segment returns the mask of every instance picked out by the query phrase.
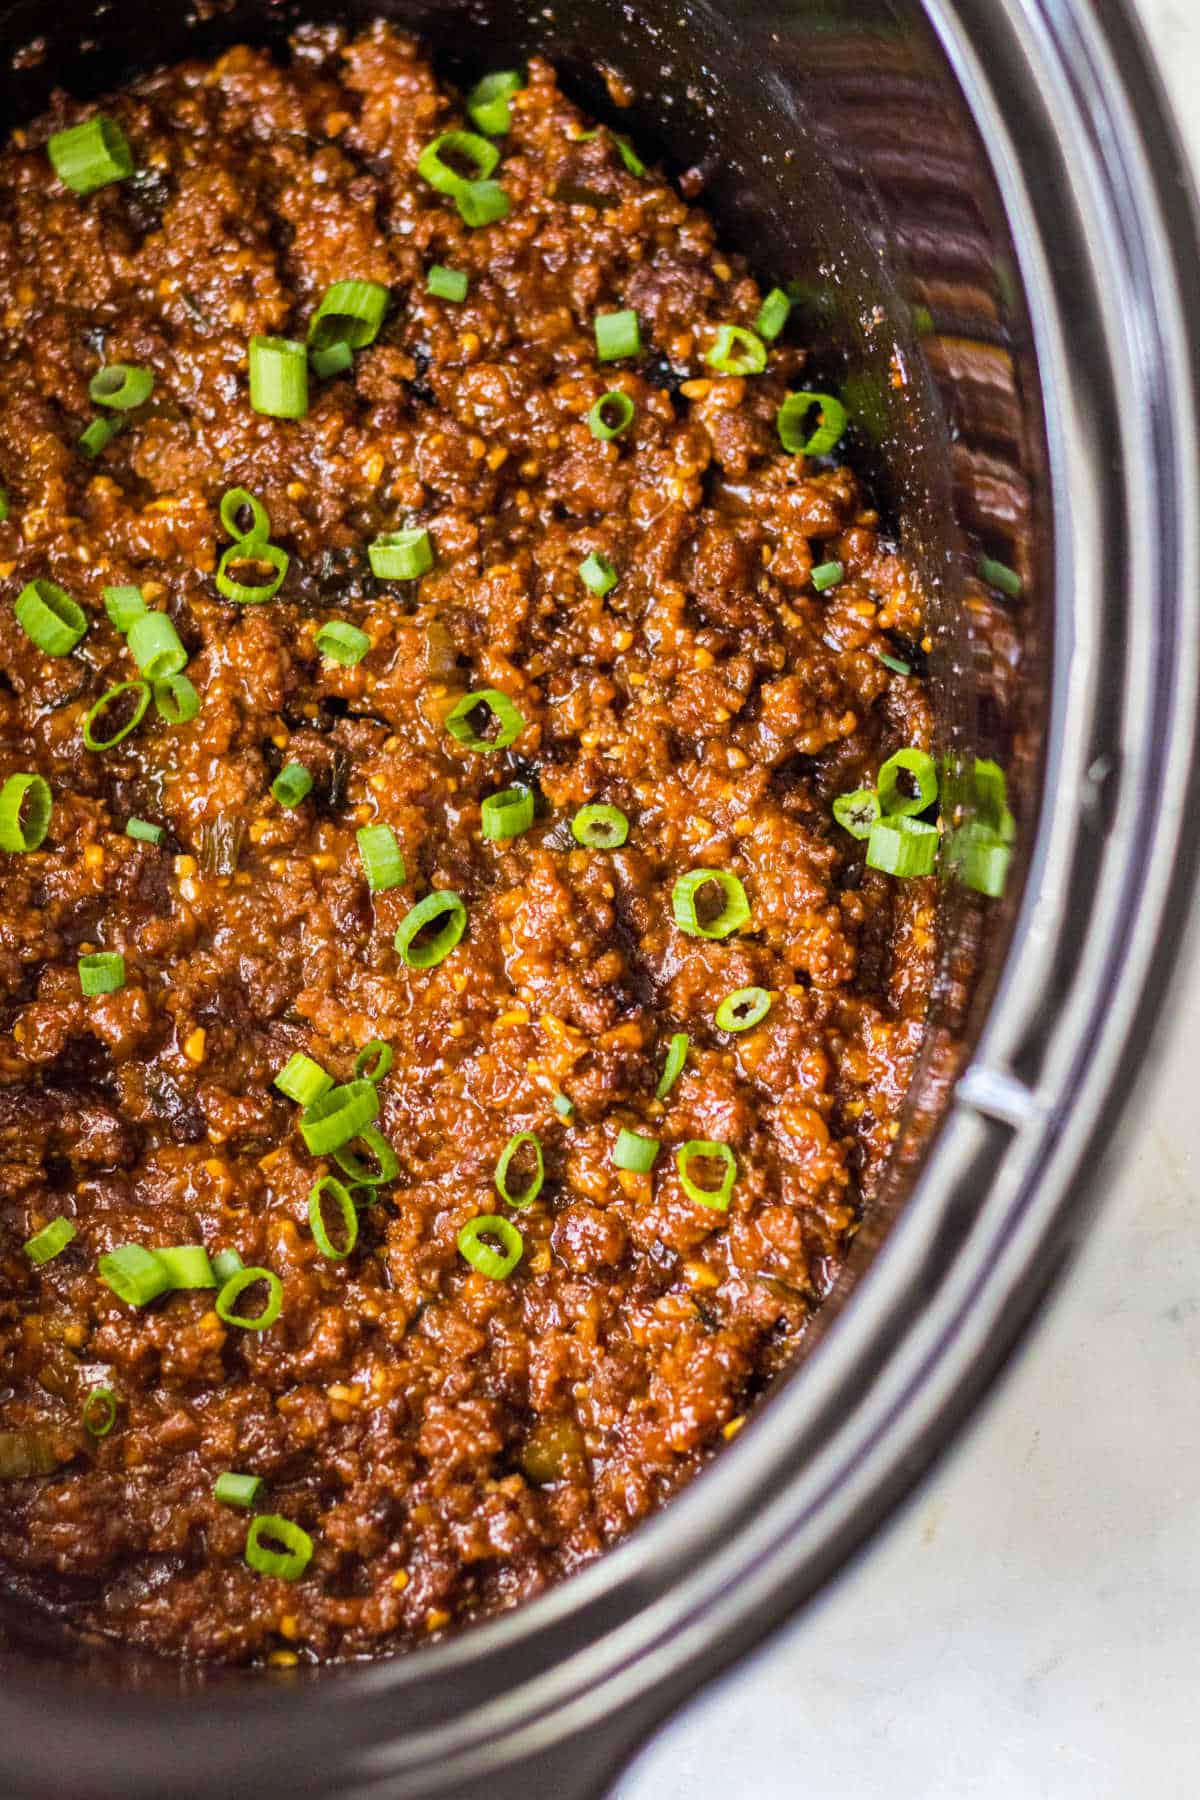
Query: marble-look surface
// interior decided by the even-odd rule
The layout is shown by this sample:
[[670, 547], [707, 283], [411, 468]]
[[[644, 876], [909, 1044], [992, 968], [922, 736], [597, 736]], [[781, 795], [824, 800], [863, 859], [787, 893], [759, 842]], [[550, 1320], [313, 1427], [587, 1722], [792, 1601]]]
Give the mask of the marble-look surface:
[[[815, 1608], [667, 1728], [619, 1783], [614, 1800], [1116, 1800], [1193, 1800], [1200, 1791], [1195, 1695], [1200, 1658], [1200, 1222], [1200, 1127], [1194, 1074], [1200, 1058], [1200, 943], [1181, 973], [1170, 1042], [1157, 1051], [1137, 1130], [1129, 1130], [1120, 1177], [1064, 1292], [1002, 1391], [915, 1504]], [[1141, 0], [1141, 8], [1200, 168], [1200, 0]]]

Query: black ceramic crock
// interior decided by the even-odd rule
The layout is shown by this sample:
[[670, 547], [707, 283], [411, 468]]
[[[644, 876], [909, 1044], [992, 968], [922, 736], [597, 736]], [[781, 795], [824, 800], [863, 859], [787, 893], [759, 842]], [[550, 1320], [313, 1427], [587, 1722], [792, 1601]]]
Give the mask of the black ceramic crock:
[[[281, 45], [300, 18], [390, 16], [427, 37], [445, 74], [462, 79], [540, 49], [599, 116], [618, 118], [600, 65], [625, 77], [632, 101], [619, 123], [673, 171], [698, 166], [723, 232], [768, 279], [796, 279], [819, 362], [856, 394], [856, 442], [901, 537], [922, 562], [935, 597], [935, 684], [944, 742], [1004, 758], [1021, 827], [1020, 852], [1005, 900], [988, 904], [946, 888], [939, 997], [888, 1192], [869, 1220], [809, 1355], [690, 1489], [610, 1555], [523, 1610], [393, 1661], [320, 1671], [204, 1673], [69, 1641], [10, 1596], [0, 1619], [0, 1781], [9, 1800], [145, 1800], [328, 1795], [397, 1800], [459, 1795], [594, 1797], [663, 1717], [803, 1603], [888, 1515], [979, 1403], [1069, 1256], [1102, 1181], [1104, 1145], [1132, 1121], [1126, 1098], [1170, 989], [1173, 954], [1193, 885], [1198, 653], [1198, 276], [1196, 223], [1181, 155], [1141, 38], [1120, 0], [559, 0], [320, 0], [295, 7], [266, 0], [103, 0], [3, 0], [0, 25], [7, 123], [39, 111], [55, 86], [88, 98], [156, 63], [246, 40]], [[981, 551], [1021, 572], [1022, 597], [984, 605], [969, 576]]]

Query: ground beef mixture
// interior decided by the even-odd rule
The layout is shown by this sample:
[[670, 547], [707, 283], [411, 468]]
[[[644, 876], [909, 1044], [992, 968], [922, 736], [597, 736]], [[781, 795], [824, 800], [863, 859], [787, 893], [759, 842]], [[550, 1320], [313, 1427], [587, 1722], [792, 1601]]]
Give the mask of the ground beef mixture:
[[[136, 172], [82, 197], [52, 175], [47, 138], [91, 113], [65, 100], [0, 155], [0, 581], [0, 775], [41, 774], [53, 804], [41, 847], [0, 857], [0, 1559], [7, 1581], [83, 1629], [189, 1658], [289, 1662], [400, 1649], [522, 1601], [613, 1544], [702, 1467], [797, 1347], [880, 1177], [920, 1038], [933, 961], [933, 882], [877, 874], [829, 808], [899, 746], [928, 742], [919, 588], [849, 470], [782, 449], [775, 417], [805, 358], [786, 329], [759, 374], [722, 374], [706, 361], [722, 323], [754, 328], [763, 294], [703, 213], [579, 114], [536, 60], [496, 142], [508, 216], [474, 228], [416, 169], [431, 138], [471, 122], [415, 44], [380, 24], [352, 41], [325, 28], [300, 34], [285, 67], [253, 48], [154, 74], [104, 104], [130, 142]], [[372, 1039], [394, 1054], [374, 1092], [399, 1173], [359, 1207], [356, 1248], [337, 1261], [314, 1238], [308, 1196], [335, 1162], [310, 1153], [275, 1075], [299, 1051], [344, 1085]], [[307, 413], [290, 421], [251, 408], [246, 356], [252, 336], [303, 337], [325, 290], [345, 278], [386, 286], [384, 326], [346, 369], [313, 377]], [[233, 1250], [282, 1282], [279, 1322], [260, 1332], [223, 1322], [211, 1286], [128, 1305], [99, 1275], [99, 1258], [128, 1244]], [[102, 592], [130, 585], [175, 624], [200, 711], [176, 724], [156, 707], [112, 750], [84, 747], [88, 709], [138, 670]], [[270, 603], [241, 605], [217, 591], [221, 496], [239, 485], [259, 499], [290, 567]], [[260, 1507], [307, 1532], [312, 1556], [294, 1581], [247, 1564], [248, 1512], [213, 1497], [227, 1470], [262, 1478]], [[675, 883], [708, 866], [741, 880], [751, 917], [722, 940], [688, 935], [672, 916]], [[154, 390], [97, 456], [80, 452], [96, 370], [115, 362], [153, 371]], [[434, 967], [409, 967], [393, 944], [400, 922], [433, 889], [462, 897], [466, 933]], [[37, 578], [56, 582], [86, 613], [87, 632], [69, 654], [45, 655], [16, 620], [13, 602]], [[480, 750], [446, 731], [446, 714], [479, 688], [505, 694], [522, 720], [510, 745]], [[727, 1212], [688, 1196], [676, 1160], [689, 1139], [728, 1145], [737, 1171]], [[457, 1237], [477, 1214], [500, 1215], [520, 1234], [521, 1261], [501, 1280], [470, 1265]], [[515, 1132], [539, 1138], [545, 1185], [523, 1211], [503, 1204], [493, 1171]], [[382, 532], [427, 528], [434, 565], [417, 580], [376, 579], [367, 548]], [[536, 798], [534, 823], [511, 840], [483, 835], [481, 802], [518, 781]], [[371, 891], [355, 833], [387, 824], [406, 862], [402, 884]], [[578, 844], [570, 822], [586, 803], [617, 807], [630, 823], [620, 848]], [[599, 361], [594, 317], [627, 308], [639, 317], [640, 352]], [[768, 990], [770, 1010], [752, 1030], [720, 1030], [717, 1004], [746, 986]], [[124, 955], [124, 985], [85, 997], [77, 964], [97, 951]], [[594, 435], [587, 415], [606, 390], [629, 397], [633, 422], [616, 438]], [[360, 628], [370, 649], [344, 665], [315, 643], [331, 618]], [[662, 1142], [648, 1173], [613, 1163], [620, 1128]], [[76, 1236], [40, 1266], [24, 1242], [58, 1217]], [[670, 1038], [687, 1033], [687, 1062], [665, 1099], [655, 1097]], [[271, 784], [289, 763], [312, 775], [307, 797], [281, 805]], [[427, 291], [433, 264], [468, 276], [464, 300]], [[618, 577], [601, 595], [579, 575], [591, 555]], [[163, 828], [158, 843], [126, 835], [131, 817]], [[842, 576], [819, 592], [810, 571], [834, 560]]]

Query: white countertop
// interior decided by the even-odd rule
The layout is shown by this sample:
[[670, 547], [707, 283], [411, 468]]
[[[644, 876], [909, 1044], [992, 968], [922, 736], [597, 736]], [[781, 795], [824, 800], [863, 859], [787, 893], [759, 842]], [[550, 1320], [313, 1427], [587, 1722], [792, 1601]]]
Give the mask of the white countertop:
[[[1000, 1393], [912, 1506], [819, 1604], [665, 1729], [620, 1782], [613, 1800], [1092, 1800], [1192, 1800], [1200, 1793], [1195, 1695], [1200, 1657], [1200, 1217], [1196, 1074], [1200, 1042], [1200, 949], [1181, 971], [1170, 1045], [1156, 1054], [1120, 1175], [1065, 1289]], [[1200, 0], [1139, 0], [1200, 168]]]

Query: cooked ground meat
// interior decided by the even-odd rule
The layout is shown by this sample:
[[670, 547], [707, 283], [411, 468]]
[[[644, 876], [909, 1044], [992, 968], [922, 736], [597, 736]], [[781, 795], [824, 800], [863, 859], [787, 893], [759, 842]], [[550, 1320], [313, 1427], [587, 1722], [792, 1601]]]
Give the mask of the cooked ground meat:
[[[587, 123], [536, 60], [498, 144], [508, 217], [473, 229], [415, 167], [433, 136], [470, 122], [414, 44], [381, 24], [350, 42], [330, 28], [300, 33], [287, 67], [250, 48], [150, 75], [104, 105], [126, 131], [138, 173], [81, 199], [50, 175], [48, 135], [88, 115], [64, 99], [0, 155], [0, 475], [10, 499], [0, 536], [0, 774], [41, 773], [54, 805], [41, 848], [3, 856], [0, 910], [0, 1562], [73, 1625], [188, 1658], [285, 1661], [392, 1651], [519, 1603], [606, 1549], [700, 1469], [796, 1350], [878, 1183], [914, 1061], [931, 977], [933, 882], [877, 874], [829, 809], [897, 747], [928, 742], [927, 695], [880, 657], [922, 636], [920, 588], [849, 469], [782, 451], [775, 416], [806, 358], [786, 332], [759, 375], [721, 375], [706, 360], [721, 323], [753, 327], [763, 295], [740, 259], [717, 248], [712, 220]], [[299, 1051], [344, 1084], [372, 1039], [395, 1053], [375, 1092], [400, 1173], [358, 1209], [358, 1243], [341, 1261], [323, 1255], [309, 1222], [309, 1191], [335, 1164], [310, 1153], [274, 1076]], [[256, 334], [301, 338], [326, 288], [347, 277], [387, 286], [387, 319], [350, 369], [318, 380], [299, 421], [262, 415], [248, 402], [247, 345]], [[129, 585], [175, 623], [201, 707], [178, 725], [156, 709], [107, 753], [84, 748], [83, 720], [104, 692], [138, 673], [102, 596]], [[223, 1323], [210, 1287], [130, 1306], [100, 1278], [98, 1259], [125, 1244], [233, 1249], [282, 1281], [280, 1320], [262, 1332]], [[217, 591], [221, 495], [239, 485], [257, 496], [291, 565], [273, 601], [242, 606]], [[245, 1561], [248, 1515], [213, 1498], [226, 1470], [262, 1477], [265, 1507], [310, 1534], [312, 1557], [298, 1581], [258, 1572]], [[723, 940], [687, 935], [671, 909], [678, 878], [709, 866], [738, 876], [751, 918]], [[95, 458], [80, 453], [96, 369], [117, 361], [153, 370], [154, 391]], [[34, 578], [54, 580], [84, 608], [88, 630], [71, 654], [43, 655], [17, 623], [12, 602]], [[466, 934], [435, 967], [408, 967], [392, 940], [411, 907], [438, 888], [466, 904]], [[504, 693], [523, 721], [511, 745], [478, 751], [443, 725], [466, 692]], [[676, 1153], [690, 1139], [728, 1145], [737, 1171], [727, 1212], [688, 1197]], [[366, 548], [381, 532], [427, 527], [435, 563], [419, 580], [376, 580]], [[524, 1210], [503, 1204], [493, 1170], [515, 1132], [541, 1140], [546, 1181]], [[478, 1214], [503, 1215], [523, 1249], [507, 1279], [471, 1267], [457, 1237]], [[517, 781], [536, 796], [533, 826], [508, 841], [482, 835], [481, 801]], [[369, 889], [355, 832], [390, 825], [407, 865], [401, 886]], [[570, 820], [590, 802], [618, 807], [630, 824], [619, 849], [577, 844]], [[640, 355], [599, 362], [594, 315], [629, 308], [640, 319]], [[719, 1000], [750, 985], [770, 992], [767, 1017], [738, 1034], [716, 1026]], [[371, 648], [350, 666], [321, 654], [316, 633], [333, 617], [360, 627]], [[85, 998], [77, 960], [96, 951], [124, 954], [124, 986]], [[633, 423], [611, 441], [593, 435], [586, 415], [608, 389], [633, 401]], [[662, 1142], [648, 1173], [613, 1164], [621, 1127]], [[56, 1216], [77, 1235], [40, 1267], [22, 1246]], [[112, 1390], [117, 1420], [100, 1438], [84, 1428], [84, 1400], [96, 1386]], [[670, 1037], [684, 1032], [689, 1056], [666, 1099], [655, 1097]], [[282, 806], [271, 783], [292, 762], [313, 776], [307, 798]], [[427, 291], [435, 263], [469, 276], [462, 302]], [[601, 596], [578, 573], [593, 553], [619, 577]], [[126, 836], [131, 816], [163, 827], [159, 844]], [[818, 593], [811, 568], [836, 559], [843, 578]]]

